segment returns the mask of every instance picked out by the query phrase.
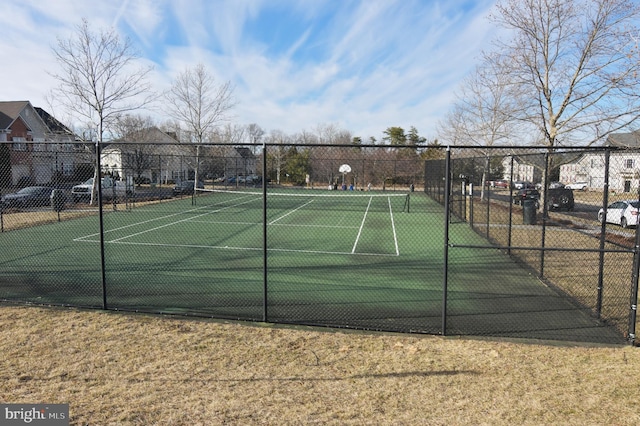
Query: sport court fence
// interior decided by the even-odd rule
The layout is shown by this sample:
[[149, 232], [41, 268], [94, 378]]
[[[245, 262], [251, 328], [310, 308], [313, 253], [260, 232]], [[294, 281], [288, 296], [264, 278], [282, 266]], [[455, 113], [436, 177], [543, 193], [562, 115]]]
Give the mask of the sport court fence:
[[[611, 149], [549, 151], [530, 149], [429, 148], [426, 152], [407, 147], [334, 145], [203, 145], [198, 150], [186, 145], [128, 143], [101, 147], [97, 154], [88, 146], [60, 149], [53, 144], [35, 151], [29, 144], [16, 153], [8, 143], [0, 157], [0, 183], [3, 196], [29, 185], [49, 187], [55, 199], [36, 204], [5, 197], [0, 212], [0, 299], [6, 302], [42, 304], [374, 330], [450, 335], [491, 336], [610, 343], [635, 342], [638, 269], [638, 237], [635, 230], [597, 221], [599, 209], [621, 199], [638, 199], [637, 152]], [[575, 199], [572, 209], [559, 211], [548, 182], [562, 180], [587, 180], [586, 190], [570, 191]], [[96, 164], [103, 175], [123, 182], [123, 191], [99, 187], [92, 205], [90, 192], [80, 197], [73, 187], [91, 176]], [[539, 185], [539, 202], [513, 204], [521, 181]], [[186, 180], [198, 181], [195, 191], [179, 184]]]

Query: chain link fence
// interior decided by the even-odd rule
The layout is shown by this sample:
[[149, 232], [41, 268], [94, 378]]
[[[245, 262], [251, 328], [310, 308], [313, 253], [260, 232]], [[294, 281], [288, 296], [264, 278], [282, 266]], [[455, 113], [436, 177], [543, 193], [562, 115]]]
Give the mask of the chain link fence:
[[[0, 144], [0, 229], [0, 300], [13, 303], [29, 303], [414, 333], [508, 337], [608, 343], [635, 342], [637, 286], [637, 222], [638, 176], [635, 152], [603, 149], [554, 151], [527, 149], [430, 148], [425, 152], [410, 147], [333, 145], [253, 145], [113, 144], [96, 149], [96, 145], [77, 145], [71, 150], [49, 145], [34, 151], [30, 144], [20, 144], [20, 151], [8, 143]], [[629, 210], [621, 213], [609, 205], [625, 201]], [[571, 183], [575, 189], [564, 188], [558, 182]]]

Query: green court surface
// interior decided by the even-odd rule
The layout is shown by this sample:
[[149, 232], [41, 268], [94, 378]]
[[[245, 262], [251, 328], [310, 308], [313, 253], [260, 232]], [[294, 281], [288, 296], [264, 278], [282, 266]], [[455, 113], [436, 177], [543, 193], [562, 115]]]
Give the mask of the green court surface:
[[[103, 219], [104, 239], [105, 294], [102, 280], [98, 215], [93, 215], [0, 234], [0, 298], [5, 300], [91, 307], [103, 307], [103, 296], [109, 309], [185, 314], [262, 321], [437, 334], [443, 333], [445, 270], [444, 208], [421, 193], [378, 193], [342, 191], [294, 190], [270, 193], [265, 203], [260, 192], [207, 192], [197, 197], [169, 200], [114, 212], [105, 207]], [[446, 334], [484, 335], [620, 343], [621, 336], [596, 322], [584, 310], [546, 286], [499, 250], [456, 249], [449, 252], [447, 273]], [[459, 244], [487, 244], [465, 224], [452, 224], [450, 229]]]

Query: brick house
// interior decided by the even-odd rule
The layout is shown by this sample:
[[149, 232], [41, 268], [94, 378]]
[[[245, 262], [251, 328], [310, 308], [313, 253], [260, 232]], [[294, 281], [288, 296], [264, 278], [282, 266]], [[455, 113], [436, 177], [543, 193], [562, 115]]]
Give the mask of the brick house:
[[26, 186], [32, 184], [47, 184], [52, 182], [56, 177], [73, 175], [76, 163], [74, 149], [75, 136], [72, 132], [42, 108], [34, 108], [29, 101], [0, 101], [0, 143], [8, 149], [10, 159], [9, 164], [0, 165], [0, 173], [4, 174], [3, 182], [15, 186]]

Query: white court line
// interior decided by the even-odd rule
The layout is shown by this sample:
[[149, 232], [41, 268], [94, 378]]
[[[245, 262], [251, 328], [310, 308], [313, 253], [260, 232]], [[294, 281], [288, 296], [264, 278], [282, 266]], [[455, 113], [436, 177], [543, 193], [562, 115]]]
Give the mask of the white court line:
[[[104, 231], [105, 234], [116, 231], [136, 226], [143, 224], [165, 219], [172, 217], [177, 216], [211, 207], [212, 206], [204, 206], [200, 207], [196, 207], [196, 208], [184, 211], [143, 221], [111, 229]], [[100, 233], [95, 233], [84, 236], [76, 238], [72, 241], [79, 241], [88, 238], [97, 236]], [[242, 199], [248, 197], [245, 195], [236, 199]]]
[[145, 230], [119, 238], [109, 241], [110, 242], [117, 242], [129, 238], [160, 229], [170, 226], [189, 221], [195, 218], [202, 217], [210, 214], [215, 213], [231, 208], [235, 207], [255, 201], [254, 199], [239, 203], [214, 210], [192, 217], [187, 218], [167, 224]]
[[[390, 197], [387, 197], [388, 201], [393, 233], [394, 238], [395, 250], [395, 256], [399, 256], [399, 249], [397, 236], [395, 226], [395, 224]], [[371, 197], [363, 218], [362, 222], [351, 253], [354, 254], [362, 232], [364, 225], [370, 206], [373, 197]]]
[[299, 210], [313, 202], [315, 200], [311, 200], [306, 203], [293, 210], [290, 211], [267, 224], [271, 225], [289, 215]]
[[[140, 222], [135, 223], [103, 231], [105, 234], [108, 233], [147, 223], [168, 218], [175, 216], [181, 215], [185, 213], [196, 211], [201, 209], [205, 207], [201, 207], [187, 211], [186, 212], [182, 212], [160, 217], [147, 220]], [[90, 234], [85, 236], [79, 237], [74, 239], [74, 241], [77, 241], [92, 237], [99, 235], [99, 233]]]
[[395, 245], [396, 253], [397, 257], [398, 256], [400, 255], [399, 250], [398, 241], [395, 227], [395, 223], [390, 199], [392, 198], [388, 197], [388, 201], [390, 214], [391, 218], [393, 232]]
[[[265, 250], [261, 247], [257, 247], [253, 248], [249, 247], [217, 246], [205, 245], [154, 243], [147, 243], [129, 242], [117, 240], [105, 241], [105, 243], [112, 244], [118, 244], [139, 246], [156, 247], [181, 248], [196, 248], [219, 249], [246, 251], [260, 251]], [[362, 252], [358, 253], [333, 251], [308, 250], [273, 248], [268, 248], [267, 251], [278, 252], [287, 252], [311, 254], [323, 254], [338, 255], [342, 256], [346, 255], [369, 256], [392, 257], [398, 257], [394, 254], [374, 253], [366, 253]], [[90, 242], [95, 243], [100, 241], [98, 240], [77, 240], [80, 242]]]
[[356, 248], [363, 229], [366, 218], [373, 198], [374, 197], [370, 197], [367, 207], [362, 220], [361, 223], [354, 245], [351, 252], [352, 254], [355, 253]]
[[[287, 227], [317, 228], [342, 229], [356, 229], [359, 227], [353, 226], [329, 225], [300, 224], [290, 224], [268, 223], [268, 225]], [[207, 220], [193, 220], [193, 223], [212, 224], [225, 224], [232, 225], [257, 226], [262, 225], [263, 222], [239, 222]]]

